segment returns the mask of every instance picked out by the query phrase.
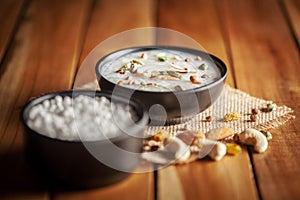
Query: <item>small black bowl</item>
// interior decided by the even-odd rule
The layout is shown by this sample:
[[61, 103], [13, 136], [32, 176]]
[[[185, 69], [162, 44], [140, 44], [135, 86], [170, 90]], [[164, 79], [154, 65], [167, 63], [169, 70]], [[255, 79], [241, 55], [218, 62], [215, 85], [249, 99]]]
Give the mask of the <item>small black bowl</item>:
[[[133, 98], [138, 100], [149, 110], [150, 120], [151, 120], [150, 125], [166, 125], [180, 123], [185, 121], [208, 108], [219, 96], [223, 88], [227, 74], [227, 67], [220, 59], [213, 55], [194, 49], [172, 46], [143, 46], [141, 47], [135, 47], [123, 49], [111, 53], [99, 60], [96, 65], [96, 73], [99, 86], [104, 91], [109, 91], [128, 98]], [[180, 91], [155, 92], [149, 91], [135, 90], [130, 88], [118, 85], [105, 78], [101, 73], [102, 68], [105, 64], [128, 54], [135, 52], [141, 52], [150, 51], [153, 50], [174, 50], [189, 53], [202, 58], [202, 60], [206, 60], [214, 63], [221, 75], [221, 77], [213, 82], [196, 88]], [[158, 104], [163, 107], [166, 113], [166, 117], [162, 117], [162, 113], [160, 109], [154, 109], [150, 113], [151, 106]]]
[[[34, 106], [39, 104], [45, 100], [53, 98], [58, 95], [63, 96], [75, 97], [79, 95], [106, 97], [112, 101], [118, 103], [128, 103], [125, 99], [117, 96], [112, 97], [112, 94], [97, 91], [81, 90], [67, 91], [63, 91], [46, 94], [35, 99], [26, 104], [23, 110], [21, 118], [25, 129], [24, 134], [24, 141], [25, 153], [30, 165], [36, 170], [41, 177], [46, 179], [50, 185], [60, 188], [80, 188], [80, 189], [104, 186], [115, 183], [127, 177], [136, 167], [140, 160], [139, 154], [142, 150], [142, 138], [144, 128], [148, 122], [148, 116], [141, 105], [133, 100], [130, 101], [129, 104], [135, 111], [137, 115], [136, 127], [128, 134], [120, 129], [119, 136], [107, 140], [91, 141], [67, 141], [48, 137], [41, 134], [30, 128], [27, 123], [28, 116], [30, 109]], [[112, 162], [116, 168], [108, 166], [97, 159], [91, 151], [95, 150], [102, 155], [102, 158]]]

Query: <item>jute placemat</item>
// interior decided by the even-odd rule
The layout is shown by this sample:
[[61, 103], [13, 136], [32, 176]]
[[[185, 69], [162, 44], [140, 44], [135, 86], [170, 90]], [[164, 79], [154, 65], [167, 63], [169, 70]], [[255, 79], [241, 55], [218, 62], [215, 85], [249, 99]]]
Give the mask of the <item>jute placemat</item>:
[[[190, 120], [182, 124], [179, 124], [167, 126], [148, 126], [145, 131], [145, 134], [149, 135], [153, 135], [157, 130], [163, 129], [169, 132], [170, 134], [175, 135], [186, 126], [191, 130], [199, 130], [205, 133], [214, 128], [226, 126], [233, 128], [234, 132], [237, 133], [243, 132], [246, 128], [254, 128], [260, 130], [268, 130], [282, 125], [289, 120], [296, 117], [292, 114], [294, 110], [284, 105], [276, 105], [276, 109], [271, 112], [260, 112], [258, 115], [258, 120], [254, 122], [251, 122], [250, 119], [251, 110], [254, 108], [260, 109], [265, 108], [268, 103], [273, 103], [273, 102], [251, 96], [248, 94], [237, 89], [233, 88], [226, 84], [222, 93], [215, 103], [209, 108], [203, 112], [197, 115]], [[241, 114], [241, 118], [237, 121], [227, 122], [224, 121], [224, 115], [232, 112], [237, 112]], [[93, 81], [80, 87], [80, 89], [99, 89], [97, 81]], [[207, 123], [206, 118], [207, 116], [212, 116], [212, 121]]]

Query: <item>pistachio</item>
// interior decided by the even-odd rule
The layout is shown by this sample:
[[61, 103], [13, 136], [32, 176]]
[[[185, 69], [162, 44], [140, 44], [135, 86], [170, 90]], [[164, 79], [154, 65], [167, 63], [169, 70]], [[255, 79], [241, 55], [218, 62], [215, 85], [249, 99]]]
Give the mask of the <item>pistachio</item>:
[[173, 77], [181, 79], [182, 77], [182, 75], [174, 71], [170, 70], [168, 70], [167, 73], [168, 74]]
[[157, 56], [158, 60], [163, 62], [167, 61], [167, 56], [166, 58], [165, 53], [159, 53]]
[[267, 131], [261, 131], [266, 137], [267, 140], [272, 140], [272, 136], [271, 132]]
[[146, 86], [146, 83], [142, 81], [141, 80], [140, 85], [145, 86]]
[[276, 109], [276, 105], [272, 103], [268, 103], [267, 105], [267, 109], [271, 111], [277, 110]]
[[207, 65], [204, 63], [200, 65], [199, 68], [201, 70], [206, 70], [207, 69]]
[[144, 65], [144, 63], [138, 60], [135, 60], [135, 59], [130, 62], [132, 63], [139, 64], [140, 65]]

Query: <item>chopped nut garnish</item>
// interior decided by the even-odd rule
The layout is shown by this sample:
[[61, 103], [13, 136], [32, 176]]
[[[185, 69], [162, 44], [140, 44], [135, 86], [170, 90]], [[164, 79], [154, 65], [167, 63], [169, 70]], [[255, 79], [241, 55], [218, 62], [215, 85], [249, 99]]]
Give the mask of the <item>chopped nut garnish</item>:
[[251, 114], [250, 117], [250, 121], [252, 122], [256, 122], [259, 118], [257, 114]]
[[210, 78], [210, 75], [206, 74], [204, 74], [200, 77], [203, 78]]
[[145, 86], [146, 86], [146, 83], [142, 81], [141, 83], [140, 81], [140, 85]]
[[268, 102], [267, 107], [270, 111], [272, 111], [276, 110], [276, 105], [271, 103], [269, 103]]
[[227, 122], [236, 121], [240, 119], [241, 118], [241, 114], [236, 112], [230, 112], [232, 113], [227, 113], [224, 117], [224, 121]]
[[168, 74], [173, 77], [181, 79], [182, 77], [182, 75], [174, 71], [168, 70], [167, 73]]
[[137, 71], [137, 65], [133, 63], [130, 65], [130, 67], [129, 71], [132, 73], [136, 73]]
[[271, 132], [267, 131], [259, 131], [261, 132], [266, 136], [267, 140], [272, 140], [272, 136]]
[[132, 80], [128, 82], [128, 85], [132, 85], [136, 84], [135, 81]]
[[201, 83], [198, 78], [198, 76], [190, 76], [190, 81], [194, 84], [201, 84]]
[[122, 81], [118, 81], [117, 84], [120, 85], [124, 85], [124, 82]]
[[181, 61], [183, 59], [179, 56], [175, 55], [174, 58], [175, 59], [179, 61]]
[[125, 74], [126, 71], [128, 67], [127, 64], [122, 66], [115, 72], [121, 74]]
[[206, 119], [207, 122], [211, 122], [212, 120], [212, 116], [207, 116]]
[[200, 65], [199, 68], [201, 70], [206, 70], [207, 69], [207, 65], [204, 63]]
[[251, 113], [255, 115], [259, 114], [259, 110], [257, 108], [253, 108], [251, 111]]
[[186, 57], [185, 62], [191, 62], [193, 60], [191, 58], [187, 58]]
[[141, 57], [141, 58], [146, 60], [148, 57], [149, 56], [145, 53], [142, 53], [140, 57]]
[[203, 59], [199, 56], [198, 55], [195, 59], [199, 61], [201, 61]]
[[262, 113], [263, 112], [271, 112], [275, 110], [276, 110], [276, 105], [272, 103], [269, 103], [265, 106], [267, 107], [261, 108]]
[[173, 88], [177, 91], [182, 91], [184, 89], [179, 85], [178, 85]]
[[167, 56], [166, 58], [165, 53], [159, 53], [157, 56], [158, 60], [163, 62], [167, 61]]
[[157, 83], [154, 83], [150, 82], [152, 83], [148, 83], [145, 85], [150, 86], [157, 86]]

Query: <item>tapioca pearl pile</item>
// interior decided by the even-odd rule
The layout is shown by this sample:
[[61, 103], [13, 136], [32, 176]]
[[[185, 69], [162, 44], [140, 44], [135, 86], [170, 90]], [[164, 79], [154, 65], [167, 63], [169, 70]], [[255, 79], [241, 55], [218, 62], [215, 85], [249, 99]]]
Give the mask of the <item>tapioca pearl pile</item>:
[[43, 101], [43, 102], [31, 108], [29, 112], [28, 126], [39, 133], [46, 136], [63, 140], [76, 141], [82, 140], [87, 141], [104, 140], [102, 139], [117, 137], [120, 133], [119, 127], [124, 127], [133, 123], [136, 116], [132, 109], [129, 105], [114, 103], [110, 102], [106, 97], [92, 97], [81, 95], [73, 99], [67, 96], [63, 97], [58, 95], [52, 99]]

